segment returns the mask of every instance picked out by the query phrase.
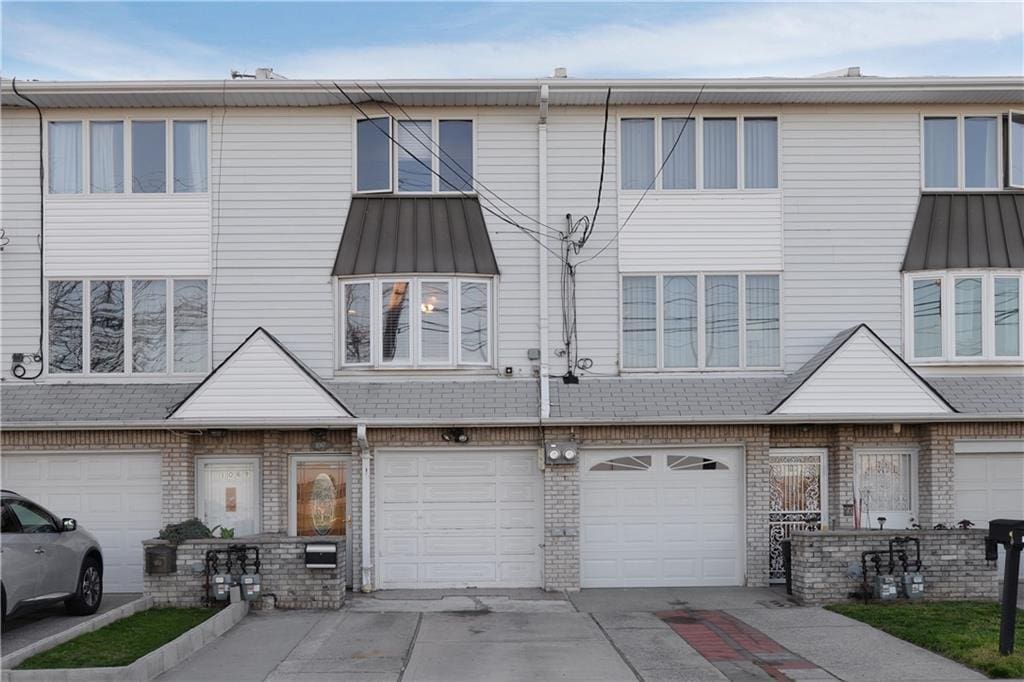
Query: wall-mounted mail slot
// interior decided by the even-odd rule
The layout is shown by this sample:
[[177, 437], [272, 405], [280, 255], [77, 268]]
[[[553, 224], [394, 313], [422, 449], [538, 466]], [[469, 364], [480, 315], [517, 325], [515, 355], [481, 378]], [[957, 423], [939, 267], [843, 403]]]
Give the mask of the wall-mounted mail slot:
[[305, 564], [307, 568], [320, 568], [324, 569], [337, 568], [338, 547], [337, 543], [310, 543], [305, 546]]

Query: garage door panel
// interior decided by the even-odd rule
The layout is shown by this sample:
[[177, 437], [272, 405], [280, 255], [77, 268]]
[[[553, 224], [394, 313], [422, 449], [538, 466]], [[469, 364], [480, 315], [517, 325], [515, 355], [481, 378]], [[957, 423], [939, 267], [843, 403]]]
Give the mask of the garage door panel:
[[[991, 453], [958, 453], [955, 457], [955, 519], [967, 519], [984, 528], [990, 520], [998, 518], [1024, 518], [1024, 455], [1021, 442], [1006, 443], [1006, 452], [999, 452], [1000, 445], [993, 443]], [[998, 566], [1001, 576], [1005, 559], [1005, 550], [1000, 546]], [[1020, 571], [1024, 577], [1024, 565]]]
[[161, 526], [160, 454], [135, 452], [100, 454], [6, 454], [2, 457], [4, 485], [38, 502], [60, 517], [72, 517], [97, 538], [104, 556], [104, 588], [109, 593], [142, 591], [143, 540], [156, 536]]
[[385, 502], [392, 503], [410, 503], [418, 501], [418, 494], [419, 490], [417, 485], [413, 483], [389, 483], [382, 488], [382, 497]]
[[[651, 469], [644, 471], [629, 470], [591, 472], [585, 465], [581, 479], [581, 578], [583, 587], [735, 585], [742, 582], [741, 546], [740, 455], [737, 449], [700, 449], [640, 451], [651, 460]], [[731, 468], [723, 470], [668, 469], [670, 455], [707, 456], [726, 463]], [[591, 453], [586, 461], [591, 464], [608, 460], [617, 454]]]
[[1024, 489], [1012, 491], [1000, 490], [993, 490], [990, 495], [990, 500], [992, 507], [1003, 511], [1003, 518], [1024, 518]]
[[[454, 452], [379, 453], [377, 459], [377, 504], [380, 587], [535, 587], [541, 584], [543, 479], [536, 465], [536, 451], [470, 450]], [[399, 502], [385, 492], [397, 484], [414, 489]], [[394, 527], [395, 514], [403, 514], [412, 527], [404, 529]], [[414, 532], [418, 542], [414, 544], [400, 540]], [[392, 466], [393, 459], [402, 461], [402, 466]]]

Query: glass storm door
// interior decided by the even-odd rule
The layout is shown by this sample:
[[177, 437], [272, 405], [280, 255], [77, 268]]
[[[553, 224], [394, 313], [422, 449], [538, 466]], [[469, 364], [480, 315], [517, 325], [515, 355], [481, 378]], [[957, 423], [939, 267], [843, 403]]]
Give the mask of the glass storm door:
[[[233, 529], [235, 537], [252, 535], [258, 532], [258, 463], [254, 460], [237, 460], [233, 461], [209, 461], [200, 463], [201, 499], [202, 521], [212, 529], [218, 526], [225, 529]], [[219, 530], [215, 530], [214, 536], [219, 537]]]
[[826, 451], [822, 450], [772, 450], [769, 459], [769, 579], [772, 583], [785, 582], [782, 542], [790, 536], [793, 530], [810, 529], [820, 529], [827, 523], [824, 479]]
[[912, 452], [900, 450], [868, 450], [855, 452], [855, 516], [859, 516], [859, 527], [879, 529], [880, 525], [884, 528], [901, 529], [910, 528], [914, 521], [914, 498], [915, 458]]

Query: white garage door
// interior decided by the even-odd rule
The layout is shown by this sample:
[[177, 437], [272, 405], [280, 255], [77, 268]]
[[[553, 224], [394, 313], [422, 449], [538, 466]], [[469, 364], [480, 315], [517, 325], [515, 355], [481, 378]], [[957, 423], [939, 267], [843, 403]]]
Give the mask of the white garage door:
[[417, 451], [379, 452], [376, 457], [377, 539], [378, 588], [479, 587], [530, 587], [542, 585], [543, 482], [535, 450], [461, 450], [432, 452]]
[[583, 587], [701, 586], [742, 585], [741, 467], [743, 462], [742, 451], [736, 448], [690, 448], [669, 450], [629, 450], [584, 452], [581, 482], [581, 583]]
[[[956, 444], [955, 469], [955, 522], [965, 519], [971, 520], [979, 528], [987, 529], [989, 520], [1000, 518], [1024, 519], [1024, 440], [1002, 443], [986, 442], [960, 443]], [[1002, 572], [1003, 557], [1001, 549], [999, 568]]]
[[39, 503], [59, 517], [72, 517], [97, 537], [104, 557], [104, 586], [106, 592], [141, 592], [143, 580], [143, 552], [141, 542], [158, 534], [161, 514], [160, 455], [155, 453], [91, 454], [5, 454], [2, 458], [2, 485]]

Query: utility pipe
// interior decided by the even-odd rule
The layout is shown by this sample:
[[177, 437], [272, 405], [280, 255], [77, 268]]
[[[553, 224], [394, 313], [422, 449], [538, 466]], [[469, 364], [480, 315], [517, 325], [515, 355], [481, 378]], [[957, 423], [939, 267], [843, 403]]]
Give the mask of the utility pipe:
[[370, 541], [371, 537], [370, 526], [370, 507], [371, 487], [370, 464], [371, 453], [367, 437], [367, 428], [365, 423], [358, 423], [356, 435], [361, 461], [361, 540], [361, 591], [367, 593], [373, 591], [372, 580], [372, 565]]
[[[540, 387], [540, 420], [550, 418], [549, 370], [549, 344], [548, 339], [549, 317], [548, 264], [548, 240], [547, 229], [541, 227], [538, 238], [539, 270], [539, 329], [540, 363], [539, 375]], [[547, 138], [547, 121], [549, 102], [549, 86], [545, 83], [540, 85], [540, 107], [538, 125], [538, 219], [541, 224], [546, 223], [548, 216]]]

